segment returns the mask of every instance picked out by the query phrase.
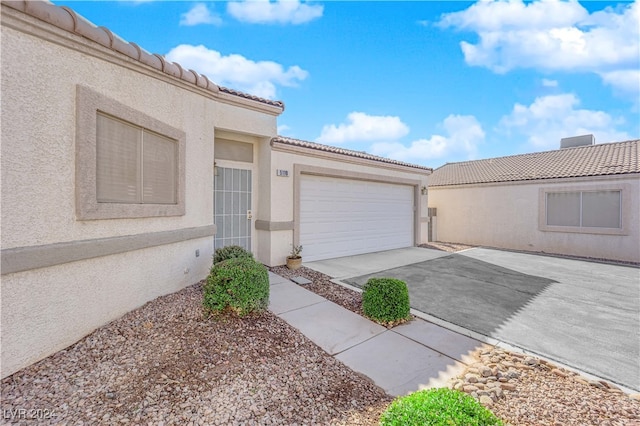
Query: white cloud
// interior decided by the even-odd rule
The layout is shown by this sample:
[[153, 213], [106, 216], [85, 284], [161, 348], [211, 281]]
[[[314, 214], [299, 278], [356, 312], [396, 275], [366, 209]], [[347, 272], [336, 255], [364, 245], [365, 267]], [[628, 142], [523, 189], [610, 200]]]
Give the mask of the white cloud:
[[396, 142], [392, 143], [383, 142], [372, 145], [371, 152], [376, 155], [384, 156], [398, 160], [410, 162], [415, 162], [455, 156], [462, 156], [466, 159], [474, 159], [477, 153], [477, 146], [484, 141], [485, 135], [481, 125], [474, 116], [452, 115], [445, 118], [441, 125], [444, 130], [444, 135], [433, 135], [427, 139], [421, 139], [414, 141], [408, 146]]
[[254, 61], [237, 54], [223, 56], [220, 52], [207, 48], [202, 45], [195, 46], [186, 44], [182, 44], [171, 49], [166, 56], [168, 60], [180, 63], [183, 68], [192, 69], [204, 74], [211, 80], [217, 84], [234, 88], [258, 96], [273, 99], [276, 95], [276, 85], [294, 87], [308, 76], [308, 72], [297, 66], [291, 66], [285, 70], [281, 64], [270, 61]]
[[213, 14], [209, 9], [206, 4], [202, 3], [197, 3], [187, 12], [181, 15], [181, 18], [179, 24], [182, 26], [193, 26], [201, 24], [212, 24], [219, 25], [222, 23], [222, 19], [218, 16]]
[[350, 112], [347, 117], [348, 123], [325, 125], [322, 130], [321, 135], [317, 138], [317, 142], [333, 144], [338, 144], [346, 142], [362, 141], [396, 140], [404, 136], [409, 133], [409, 128], [396, 116], [374, 116], [359, 112]]
[[600, 73], [601, 77], [606, 84], [611, 86], [615, 89], [622, 92], [634, 95], [637, 101], [640, 94], [640, 70], [620, 70], [616, 71], [612, 71]]
[[[551, 71], [592, 72], [601, 76], [605, 82], [621, 90], [634, 89], [640, 84], [637, 74], [626, 74], [632, 70], [637, 71], [640, 54], [640, 5], [638, 1], [615, 8], [609, 7], [591, 14], [575, 0], [563, 2], [553, 0], [524, 3], [520, 0], [508, 1], [480, 1], [462, 11], [442, 15], [439, 25], [477, 33], [479, 40], [476, 44], [464, 41], [460, 45], [468, 65], [487, 67], [497, 73], [504, 73], [517, 68], [530, 68]], [[616, 73], [624, 73], [625, 80], [619, 84]], [[635, 78], [629, 83], [626, 78]]]
[[562, 94], [539, 97], [530, 105], [515, 104], [510, 114], [503, 117], [499, 124], [499, 130], [509, 133], [516, 133], [525, 137], [529, 145], [537, 149], [555, 149], [559, 148], [561, 138], [594, 133], [597, 143], [620, 141], [630, 139], [630, 137], [626, 132], [617, 130], [617, 126], [623, 123], [624, 119], [614, 117], [603, 111], [583, 109], [579, 109], [580, 99], [573, 94]]
[[545, 87], [558, 87], [558, 82], [557, 80], [553, 80], [547, 79], [546, 78], [542, 80], [542, 85]]
[[279, 135], [283, 135], [291, 130], [291, 127], [287, 125], [283, 124], [277, 126], [277, 132]]
[[238, 20], [251, 23], [270, 24], [268, 23], [295, 24], [302, 24], [321, 17], [323, 14], [323, 5], [311, 5], [303, 3], [298, 0], [277, 0], [273, 2], [269, 0], [249, 0], [247, 1], [237, 1], [229, 2], [227, 6], [227, 11]]

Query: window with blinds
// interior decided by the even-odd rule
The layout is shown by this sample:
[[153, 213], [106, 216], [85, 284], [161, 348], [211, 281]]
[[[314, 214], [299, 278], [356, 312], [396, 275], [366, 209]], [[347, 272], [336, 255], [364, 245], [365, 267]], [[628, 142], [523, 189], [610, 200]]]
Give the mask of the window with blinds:
[[98, 203], [161, 204], [177, 204], [178, 154], [178, 145], [177, 141], [99, 112], [96, 123], [96, 194]]
[[621, 190], [606, 190], [603, 191], [546, 192], [546, 224], [552, 226], [566, 226], [586, 228], [622, 228], [621, 211]]

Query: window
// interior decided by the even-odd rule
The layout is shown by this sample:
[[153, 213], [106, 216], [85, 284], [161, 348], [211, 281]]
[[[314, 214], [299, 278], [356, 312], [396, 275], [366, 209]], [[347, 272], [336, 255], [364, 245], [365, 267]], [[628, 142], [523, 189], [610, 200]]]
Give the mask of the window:
[[76, 213], [79, 220], [95, 219], [131, 218], [185, 215], [185, 133], [164, 123], [83, 86], [77, 87], [76, 169]]
[[613, 228], [618, 229], [622, 228], [621, 214], [622, 210], [622, 197], [621, 190], [601, 190], [596, 191], [550, 192], [546, 192], [546, 226], [552, 226], [586, 228]]
[[176, 204], [176, 198], [177, 141], [154, 133], [148, 130], [108, 116], [102, 113], [97, 113], [96, 146], [97, 163], [96, 167], [97, 203], [139, 203]]

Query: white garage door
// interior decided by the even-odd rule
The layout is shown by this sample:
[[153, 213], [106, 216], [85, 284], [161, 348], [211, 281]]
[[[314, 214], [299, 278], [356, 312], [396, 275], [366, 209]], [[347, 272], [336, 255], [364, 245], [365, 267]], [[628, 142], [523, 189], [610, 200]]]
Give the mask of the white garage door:
[[305, 261], [311, 261], [413, 246], [414, 240], [414, 190], [412, 186], [325, 177], [302, 175], [300, 185], [300, 243], [303, 247], [303, 256]]

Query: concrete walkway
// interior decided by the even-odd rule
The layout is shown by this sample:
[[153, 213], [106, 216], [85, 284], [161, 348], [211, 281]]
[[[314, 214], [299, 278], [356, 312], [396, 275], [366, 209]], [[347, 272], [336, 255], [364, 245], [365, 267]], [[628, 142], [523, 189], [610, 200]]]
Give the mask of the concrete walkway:
[[278, 275], [270, 273], [271, 292], [269, 309], [301, 332], [320, 347], [353, 370], [366, 376], [392, 396], [399, 396], [424, 388], [445, 386], [448, 379], [462, 373], [466, 363], [471, 362], [469, 353], [482, 346], [482, 342], [449, 330], [421, 319], [417, 319], [389, 330], [342, 307]]

